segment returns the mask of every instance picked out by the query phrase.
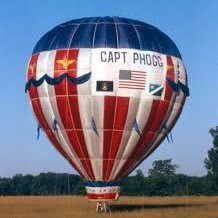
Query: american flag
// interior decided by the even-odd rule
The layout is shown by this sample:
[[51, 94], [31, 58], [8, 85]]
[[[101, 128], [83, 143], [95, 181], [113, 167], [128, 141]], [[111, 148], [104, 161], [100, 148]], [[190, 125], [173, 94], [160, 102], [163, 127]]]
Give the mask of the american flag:
[[145, 89], [146, 79], [146, 72], [144, 71], [125, 70], [124, 70], [120, 70], [119, 73], [119, 88], [130, 89], [136, 89], [143, 90]]

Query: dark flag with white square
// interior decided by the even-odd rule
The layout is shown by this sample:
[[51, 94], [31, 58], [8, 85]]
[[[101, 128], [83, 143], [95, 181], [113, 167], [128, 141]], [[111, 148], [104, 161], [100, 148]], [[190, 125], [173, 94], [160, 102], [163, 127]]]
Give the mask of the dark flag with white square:
[[113, 90], [113, 81], [97, 81], [96, 87], [96, 91], [108, 91], [112, 92]]

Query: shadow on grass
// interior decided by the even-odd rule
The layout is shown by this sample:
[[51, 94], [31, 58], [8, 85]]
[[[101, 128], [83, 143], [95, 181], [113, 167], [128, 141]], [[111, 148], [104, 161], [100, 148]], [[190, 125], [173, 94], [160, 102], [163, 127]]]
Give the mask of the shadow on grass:
[[164, 205], [158, 204], [121, 204], [117, 205], [110, 205], [110, 211], [113, 212], [133, 211], [138, 210], [155, 209], [162, 209], [167, 208], [165, 209], [175, 208], [198, 207], [205, 205], [203, 204], [189, 204], [191, 205], [183, 204], [162, 204]]

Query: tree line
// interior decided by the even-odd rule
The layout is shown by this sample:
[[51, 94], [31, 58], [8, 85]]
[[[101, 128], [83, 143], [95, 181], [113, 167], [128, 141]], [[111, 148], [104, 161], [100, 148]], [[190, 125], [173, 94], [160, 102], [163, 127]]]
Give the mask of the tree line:
[[[199, 177], [186, 175], [177, 173], [178, 166], [173, 163], [172, 159], [160, 160], [153, 161], [152, 167], [148, 172], [146, 177], [141, 170], [137, 170], [136, 175], [128, 177], [121, 182], [121, 195], [140, 196], [162, 196], [185, 195], [218, 195], [218, 126], [214, 129], [210, 129], [210, 133], [213, 139], [213, 147], [208, 152], [208, 156], [205, 160], [205, 166], [207, 170], [207, 175]], [[24, 175], [18, 174], [10, 178], [0, 178], [0, 195], [78, 195], [85, 195], [84, 179], [77, 175], [60, 173], [41, 173], [37, 176], [29, 175]]]

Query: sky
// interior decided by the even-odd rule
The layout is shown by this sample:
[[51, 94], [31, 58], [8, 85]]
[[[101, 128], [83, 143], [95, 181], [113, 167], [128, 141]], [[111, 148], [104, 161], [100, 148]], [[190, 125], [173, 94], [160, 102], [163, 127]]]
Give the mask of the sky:
[[76, 173], [50, 144], [46, 137], [42, 134], [39, 141], [36, 140], [37, 124], [32, 115], [27, 96], [24, 91], [27, 64], [33, 48], [41, 36], [58, 24], [72, 19], [93, 16], [118, 16], [141, 20], [157, 27], [167, 34], [177, 45], [182, 55], [187, 70], [191, 95], [187, 100], [181, 116], [172, 132], [175, 144], [169, 144], [166, 139], [155, 152], [139, 166], [146, 175], [154, 160], [171, 158], [175, 164], [179, 165], [178, 172], [196, 176], [205, 175], [204, 161], [208, 150], [212, 145], [212, 139], [208, 132], [210, 128], [218, 125], [218, 97], [217, 93], [218, 77], [218, 1], [190, 0], [179, 1], [171, 0], [160, 1], [137, 0], [133, 1], [121, 0], [110, 0], [105, 1], [99, 0], [64, 0], [60, 1], [48, 0], [24, 0], [16, 1], [8, 0], [1, 3], [0, 16], [0, 62], [1, 70], [0, 97], [1, 101], [0, 110], [0, 177], [8, 177], [19, 173], [36, 175], [41, 172], [63, 172]]

